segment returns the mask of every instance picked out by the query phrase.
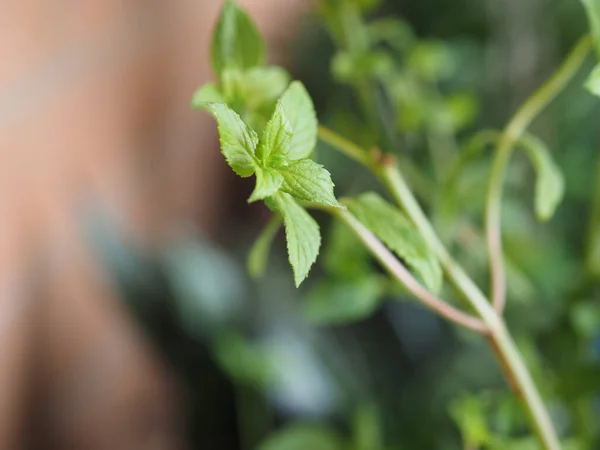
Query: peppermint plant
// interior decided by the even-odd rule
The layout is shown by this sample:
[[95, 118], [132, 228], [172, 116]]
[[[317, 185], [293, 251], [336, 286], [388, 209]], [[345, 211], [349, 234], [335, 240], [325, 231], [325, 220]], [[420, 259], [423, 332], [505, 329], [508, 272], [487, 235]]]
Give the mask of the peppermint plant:
[[[452, 182], [462, 173], [462, 169], [489, 145], [495, 147], [486, 199], [485, 228], [492, 292], [486, 296], [452, 255], [418, 202], [408, 175], [413, 170], [410, 162], [375, 147], [366, 149], [318, 123], [312, 99], [301, 82], [292, 80], [284, 69], [266, 65], [266, 44], [250, 17], [232, 0], [225, 0], [212, 42], [211, 57], [216, 82], [202, 86], [193, 96], [191, 107], [209, 112], [217, 122], [221, 151], [232, 170], [241, 177], [256, 179], [249, 203], [262, 201], [274, 214], [254, 245], [248, 258], [250, 272], [257, 277], [263, 272], [272, 242], [282, 224], [285, 228], [288, 254], [296, 286], [300, 286], [317, 260], [321, 245], [320, 227], [309, 211], [314, 209], [326, 212], [345, 228], [359, 248], [349, 251], [345, 240], [333, 248], [331, 258], [343, 259], [350, 272], [335, 268], [327, 272], [334, 277], [346, 277], [356, 282], [366, 272], [375, 272], [366, 260], [374, 258], [401, 289], [444, 318], [487, 339], [513, 391], [530, 418], [531, 428], [542, 448], [553, 450], [562, 448], [559, 436], [532, 376], [503, 319], [507, 293], [506, 265], [501, 238], [501, 198], [509, 160], [515, 149], [523, 150], [536, 172], [535, 211], [539, 221], [548, 221], [559, 207], [566, 183], [546, 144], [528, 132], [529, 125], [578, 72], [594, 46], [600, 55], [600, 0], [582, 0], [593, 32], [581, 39], [552, 77], [521, 106], [503, 131], [485, 130], [475, 135], [464, 150], [455, 152], [453, 159], [435, 169], [449, 197], [453, 193]], [[400, 22], [363, 23], [353, 2], [324, 0], [320, 10], [329, 21], [333, 35], [340, 48], [331, 66], [337, 80], [354, 88], [363, 103], [366, 120], [383, 122], [372, 107], [370, 81], [377, 80], [390, 97], [397, 121], [381, 125], [387, 146], [396, 144], [397, 128], [426, 133], [432, 143], [470, 119], [452, 114], [454, 105], [464, 105], [467, 97], [445, 99], [425, 89], [444, 74], [444, 63], [430, 64], [430, 54], [444, 54], [437, 45], [419, 46], [407, 59], [413, 71], [400, 70], [393, 64], [394, 52], [405, 52], [412, 40], [409, 30]], [[390, 200], [375, 192], [366, 192], [352, 198], [336, 198], [331, 173], [313, 159], [318, 139], [365, 167], [380, 181]], [[446, 280], [463, 300], [465, 308], [460, 308], [439, 296]], [[586, 88], [600, 97], [600, 64], [587, 78]], [[382, 292], [364, 284], [354, 292], [375, 298]], [[426, 97], [434, 107], [424, 110], [414, 96]], [[375, 51], [370, 46], [384, 42], [391, 51]], [[598, 266], [599, 254], [591, 252], [589, 264]], [[474, 448], [487, 442], [473, 442]], [[596, 232], [589, 238], [599, 240]]]

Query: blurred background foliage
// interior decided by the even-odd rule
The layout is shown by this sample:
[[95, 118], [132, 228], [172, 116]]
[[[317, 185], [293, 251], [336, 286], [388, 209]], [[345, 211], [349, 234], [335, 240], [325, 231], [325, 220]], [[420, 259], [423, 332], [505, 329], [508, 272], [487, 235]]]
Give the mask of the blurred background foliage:
[[[109, 224], [94, 216], [90, 229], [138, 321], [176, 367], [188, 388], [191, 430], [199, 448], [279, 450], [488, 449], [536, 449], [538, 444], [529, 436], [526, 421], [484, 339], [447, 324], [411, 300], [379, 270], [345, 230], [318, 215], [324, 231], [324, 244], [318, 264], [301, 290], [294, 289], [282, 234], [277, 234], [264, 277], [251, 281], [244, 266], [250, 247], [269, 215], [244, 203], [252, 183], [236, 181], [239, 194], [218, 236], [208, 238], [189, 226], [158, 254], [147, 254], [122, 239]], [[551, 73], [588, 26], [578, 1], [548, 0], [403, 0], [323, 0], [313, 15], [305, 18], [304, 31], [289, 50], [291, 74], [304, 82], [314, 98], [321, 122], [361, 145], [397, 155], [404, 173], [448, 246], [483, 288], [489, 288], [482, 218], [491, 153], [467, 161], [453, 178], [455, 155], [467, 152], [477, 129], [501, 129], [521, 102]], [[532, 212], [534, 177], [528, 160], [517, 153], [511, 165], [503, 208], [503, 232], [508, 268], [509, 301], [506, 318], [544, 395], [567, 449], [600, 449], [600, 152], [600, 103], [581, 87], [593, 64], [592, 57], [577, 79], [536, 121], [531, 131], [549, 147], [566, 177], [566, 198], [552, 221], [539, 225]], [[364, 169], [321, 144], [316, 158], [332, 172], [338, 197], [380, 188]], [[456, 302], [447, 286], [442, 295]]]

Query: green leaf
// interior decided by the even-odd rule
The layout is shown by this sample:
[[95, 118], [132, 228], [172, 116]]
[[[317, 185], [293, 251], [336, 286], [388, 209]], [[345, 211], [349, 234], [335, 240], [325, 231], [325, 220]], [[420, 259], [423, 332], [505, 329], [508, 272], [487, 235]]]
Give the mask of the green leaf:
[[227, 105], [216, 103], [211, 103], [206, 105], [217, 121], [220, 138], [221, 150], [228, 163], [235, 172], [242, 177], [249, 177], [254, 173], [256, 165], [255, 153], [258, 142], [258, 137], [256, 133], [246, 126], [238, 114], [231, 110]]
[[597, 50], [600, 56], [600, 0], [581, 0], [585, 8], [589, 23], [593, 39]]
[[414, 41], [414, 35], [413, 31], [407, 22], [403, 20], [395, 18], [384, 18], [372, 22], [367, 25], [367, 30], [372, 44], [377, 45], [383, 43], [389, 44], [393, 49], [400, 51], [406, 50]]
[[362, 54], [358, 54], [346, 51], [341, 51], [336, 54], [332, 60], [331, 69], [333, 75], [338, 81], [348, 83], [358, 83], [376, 79], [382, 81], [388, 79], [390, 74], [394, 72], [394, 62], [389, 53], [381, 51], [374, 51]]
[[371, 258], [367, 249], [348, 227], [340, 221], [334, 221], [329, 228], [327, 243], [323, 257], [323, 265], [328, 275], [334, 276], [339, 279], [351, 280], [359, 277], [372, 271], [371, 262]]
[[353, 439], [354, 443], [353, 450], [378, 450], [383, 448], [383, 441], [379, 415], [377, 409], [372, 405], [365, 404], [360, 406], [355, 413], [353, 427]]
[[487, 424], [482, 400], [472, 395], [465, 395], [460, 398], [452, 402], [449, 409], [450, 414], [460, 429], [464, 442], [466, 448], [471, 447], [477, 448], [481, 446], [490, 443], [492, 436]]
[[600, 328], [600, 305], [595, 301], [587, 301], [573, 305], [569, 311], [571, 323], [574, 329], [582, 339], [593, 339]]
[[258, 450], [342, 450], [344, 447], [341, 438], [332, 430], [321, 425], [304, 423], [292, 425], [271, 435], [258, 446]]
[[203, 86], [196, 91], [193, 96], [191, 103], [192, 109], [207, 109], [207, 103], [226, 103], [222, 94], [219, 87], [214, 83], [208, 83]]
[[221, 13], [213, 38], [211, 48], [211, 56], [213, 69], [220, 77], [226, 68], [235, 68], [244, 70], [264, 64], [266, 59], [266, 43], [251, 18], [232, 0], [226, 0]]
[[283, 182], [283, 176], [271, 168], [264, 168], [256, 167], [256, 186], [249, 199], [249, 203], [264, 199], [273, 195], [279, 190]]
[[592, 71], [588, 77], [585, 84], [586, 89], [591, 93], [599, 97], [600, 97], [600, 64], [597, 64]]
[[312, 100], [310, 96], [302, 83], [296, 81], [291, 83], [281, 99], [285, 114], [291, 125], [293, 135], [288, 156], [289, 160], [294, 160], [306, 158], [311, 155], [316, 146], [317, 138], [317, 119]]
[[317, 285], [309, 294], [307, 300], [303, 306], [305, 316], [313, 325], [335, 325], [362, 320], [368, 317], [378, 308], [380, 299], [385, 289], [381, 279], [375, 276], [365, 276], [352, 280], [330, 280]]
[[224, 69], [221, 78], [222, 91], [227, 104], [233, 109], [243, 114], [244, 120], [256, 130], [263, 130], [266, 124], [273, 114], [277, 100], [282, 95], [289, 83], [290, 78], [286, 71], [279, 67], [255, 67], [246, 71], [235, 69]]
[[472, 124], [477, 117], [479, 110], [479, 105], [476, 96], [472, 93], [456, 93], [450, 95], [444, 99], [445, 112], [454, 130], [459, 131]]
[[257, 156], [265, 166], [270, 166], [277, 162], [284, 162], [289, 151], [292, 138], [292, 131], [290, 123], [285, 114], [282, 103], [278, 101], [274, 114], [268, 123], [262, 136], [257, 151]]
[[382, 5], [382, 0], [353, 0], [363, 13], [365, 13], [370, 12]]
[[542, 141], [535, 137], [530, 135], [524, 135], [520, 141], [528, 155], [537, 173], [535, 193], [535, 209], [538, 220], [543, 221], [549, 220], [553, 215], [556, 209], [563, 197], [565, 189], [565, 184], [563, 176], [560, 170], [553, 160], [550, 152]]
[[260, 108], [266, 103], [273, 103], [284, 93], [290, 82], [290, 76], [283, 68], [276, 66], [269, 66], [265, 67], [255, 67], [246, 72], [243, 79], [243, 86], [242, 90], [248, 108], [252, 110]]
[[265, 351], [253, 345], [241, 335], [235, 332], [226, 331], [221, 333], [216, 337], [215, 342], [214, 353], [221, 367], [237, 382], [244, 385], [263, 387], [272, 382], [275, 376], [275, 371], [271, 360]]
[[276, 167], [278, 171], [282, 174], [284, 181], [281, 189], [299, 200], [313, 202], [336, 207], [341, 207], [334, 194], [334, 183], [332, 182], [330, 173], [321, 165], [309, 159], [295, 161], [287, 165], [281, 165]]
[[355, 216], [393, 251], [406, 261], [407, 265], [413, 269], [421, 278], [430, 291], [436, 293], [440, 291], [442, 283], [442, 271], [438, 261], [422, 237], [400, 210], [383, 199], [378, 194], [372, 192], [363, 194], [357, 198], [349, 201], [348, 208]]
[[280, 193], [274, 197], [276, 208], [282, 213], [284, 220], [289, 260], [294, 272], [294, 278], [297, 288], [307, 276], [318, 255], [321, 242], [321, 237], [319, 227], [313, 218], [296, 202], [292, 196], [284, 193]]
[[255, 278], [261, 277], [265, 271], [268, 259], [268, 254], [274, 239], [282, 223], [282, 218], [280, 214], [276, 214], [271, 219], [253, 245], [249, 255], [247, 264], [250, 275]]
[[445, 79], [452, 75], [457, 68], [453, 58], [447, 46], [443, 42], [433, 41], [422, 41], [413, 48], [408, 58], [408, 64], [412, 71], [421, 78], [427, 81], [433, 81]]

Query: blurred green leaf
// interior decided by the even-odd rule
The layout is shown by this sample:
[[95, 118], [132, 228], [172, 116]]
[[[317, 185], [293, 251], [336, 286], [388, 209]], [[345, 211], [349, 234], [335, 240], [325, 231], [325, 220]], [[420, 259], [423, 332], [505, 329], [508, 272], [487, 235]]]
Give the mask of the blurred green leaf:
[[383, 0], [353, 0], [356, 5], [360, 8], [363, 13], [366, 13], [371, 11], [378, 7], [382, 4]]
[[479, 105], [477, 99], [473, 93], [466, 93], [455, 93], [450, 95], [444, 99], [445, 110], [449, 120], [454, 130], [459, 131], [472, 124], [476, 118], [479, 112]]
[[285, 193], [279, 193], [275, 198], [275, 204], [278, 210], [282, 213], [286, 231], [286, 236], [289, 260], [294, 272], [294, 278], [297, 288], [307, 276], [318, 255], [321, 242], [321, 237], [319, 227], [312, 217], [295, 201], [293, 197]]
[[268, 259], [268, 255], [274, 239], [282, 223], [282, 216], [276, 213], [271, 219], [253, 245], [249, 254], [247, 264], [250, 275], [255, 278], [261, 277], [264, 273]]
[[219, 87], [214, 83], [208, 83], [203, 86], [196, 91], [193, 96], [192, 100], [191, 105], [193, 109], [207, 109], [207, 103], [224, 103], [226, 102], [223, 96]]
[[385, 18], [370, 22], [367, 26], [367, 30], [372, 44], [376, 45], [382, 43], [388, 44], [389, 45], [396, 50], [401, 51], [405, 50], [413, 43], [414, 37], [413, 31], [408, 23], [403, 20], [395, 18]]
[[211, 55], [213, 70], [220, 77], [225, 69], [233, 68], [244, 70], [264, 64], [266, 59], [266, 45], [262, 36], [248, 14], [239, 7], [234, 0], [226, 0], [223, 7], [213, 38], [211, 46]]
[[389, 55], [385, 52], [379, 51], [374, 51], [362, 54], [358, 54], [345, 51], [341, 51], [336, 54], [333, 59], [331, 65], [331, 70], [333, 75], [338, 81], [348, 83], [355, 83], [375, 79], [381, 80], [386, 78], [393, 70], [393, 61]]
[[410, 267], [415, 270], [430, 291], [436, 293], [440, 291], [442, 283], [442, 271], [438, 261], [419, 233], [401, 211], [391, 204], [387, 202], [374, 192], [370, 192], [348, 201], [348, 208], [357, 218], [391, 249], [407, 262]]
[[596, 301], [588, 301], [586, 302], [578, 303], [571, 308], [570, 315], [571, 323], [578, 335], [585, 339], [589, 339], [597, 336], [600, 332], [600, 304]]
[[258, 135], [244, 123], [238, 114], [231, 109], [227, 105], [216, 103], [212, 103], [207, 106], [217, 121], [220, 138], [221, 150], [231, 168], [242, 177], [249, 177], [254, 173], [256, 164], [255, 153], [258, 142]]
[[309, 157], [315, 149], [317, 140], [317, 120], [316, 115], [311, 97], [302, 83], [296, 81], [291, 83], [281, 99], [285, 114], [290, 123], [292, 131], [292, 139], [288, 156], [289, 160], [295, 160]]
[[585, 8], [590, 26], [593, 39], [597, 50], [600, 56], [600, 0], [581, 0]]
[[365, 247], [355, 236], [349, 228], [339, 221], [333, 221], [330, 227], [326, 248], [324, 252], [323, 264], [328, 274], [339, 279], [343, 279], [352, 280], [372, 271], [369, 252]]
[[313, 424], [294, 424], [282, 430], [274, 433], [258, 446], [258, 450], [344, 450], [343, 442], [339, 435], [332, 430], [321, 425]]
[[259, 387], [263, 387], [272, 381], [275, 373], [270, 359], [267, 354], [246, 340], [241, 334], [232, 331], [229, 331], [218, 334], [213, 345], [213, 351], [218, 361], [221, 366], [233, 380], [244, 385]]
[[256, 67], [252, 68], [244, 74], [242, 87], [241, 89], [248, 109], [255, 110], [260, 108], [267, 104], [275, 104], [276, 100], [284, 93], [290, 82], [290, 76], [283, 68], [276, 66], [267, 66], [265, 67]]
[[[482, 400], [472, 395], [465, 395], [451, 403], [449, 412], [452, 417], [459, 428], [463, 439], [465, 448], [477, 448], [481, 446], [489, 444], [492, 440], [492, 436], [487, 424]], [[506, 447], [506, 449], [511, 448], [513, 447]]]
[[597, 64], [592, 71], [588, 77], [585, 84], [586, 89], [591, 93], [595, 95], [600, 97], [600, 64]]
[[444, 43], [436, 41], [421, 41], [411, 51], [408, 57], [408, 66], [421, 78], [429, 82], [438, 81], [447, 78], [453, 74], [456, 69], [452, 55]]
[[311, 290], [304, 305], [304, 314], [310, 322], [316, 325], [333, 325], [362, 320], [370, 316], [379, 306], [379, 301], [385, 289], [381, 279], [375, 276], [364, 276], [355, 280], [327, 280], [320, 283]]
[[383, 444], [382, 433], [380, 423], [380, 418], [377, 409], [372, 405], [361, 405], [355, 413], [353, 423], [353, 445], [352, 450], [379, 450], [383, 448]]
[[553, 215], [557, 207], [562, 200], [564, 194], [565, 186], [564, 178], [560, 170], [553, 160], [550, 152], [543, 142], [534, 136], [528, 135], [524, 135], [520, 141], [528, 154], [537, 173], [535, 200], [535, 208], [536, 214], [539, 220], [544, 221], [549, 220]]

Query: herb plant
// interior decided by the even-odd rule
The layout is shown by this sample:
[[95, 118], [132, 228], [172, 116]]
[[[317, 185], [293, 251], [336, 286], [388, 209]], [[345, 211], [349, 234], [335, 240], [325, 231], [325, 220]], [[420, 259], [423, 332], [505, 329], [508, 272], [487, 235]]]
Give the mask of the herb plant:
[[[484, 130], [473, 136], [463, 150], [439, 152], [439, 147], [453, 147], [451, 136], [477, 113], [467, 92], [445, 97], [431, 88], [447, 69], [443, 48], [434, 43], [416, 43], [405, 23], [387, 19], [365, 24], [360, 13], [365, 1], [323, 0], [320, 10], [339, 49], [331, 65], [334, 78], [354, 90], [364, 113], [364, 119], [381, 130], [370, 148], [364, 148], [318, 123], [312, 99], [302, 83], [293, 80], [283, 68], [266, 65], [266, 44], [251, 19], [233, 0], [226, 0], [213, 39], [211, 51], [212, 65], [217, 81], [202, 87], [193, 96], [192, 107], [210, 112], [217, 122], [222, 153], [232, 170], [241, 177], [255, 177], [255, 187], [248, 202], [262, 201], [274, 214], [252, 249], [248, 260], [250, 273], [258, 277], [264, 270], [271, 245], [279, 228], [284, 225], [288, 254], [297, 287], [306, 279], [319, 254], [321, 239], [320, 227], [309, 211], [322, 210], [337, 220], [332, 247], [325, 262], [330, 278], [347, 280], [352, 291], [373, 300], [382, 294], [381, 284], [371, 282], [378, 276], [368, 258], [374, 258], [400, 287], [440, 316], [485, 338], [504, 371], [507, 381], [530, 418], [531, 428], [542, 448], [553, 450], [562, 448], [560, 439], [540, 392], [503, 318], [508, 289], [507, 266], [503, 250], [501, 226], [503, 187], [513, 151], [522, 149], [536, 171], [535, 214], [542, 223], [554, 216], [565, 191], [565, 182], [559, 166], [544, 143], [528, 131], [530, 124], [576, 75], [594, 47], [600, 56], [600, 0], [582, 0], [590, 22], [591, 34], [583, 36], [554, 74], [522, 104], [502, 131]], [[491, 144], [495, 148], [486, 194], [485, 230], [491, 285], [488, 297], [449, 252], [443, 216], [456, 213], [455, 185], [466, 166]], [[313, 158], [318, 139], [366, 168], [380, 181], [390, 200], [375, 192], [366, 192], [354, 197], [336, 198], [331, 173]], [[433, 200], [423, 192], [420, 173], [406, 156], [391, 153], [400, 147], [399, 132], [424, 133], [431, 148], [436, 180], [444, 188], [440, 198]], [[600, 273], [600, 193], [589, 235], [588, 271]], [[462, 427], [467, 448], [510, 448], [486, 434], [482, 426]], [[313, 305], [317, 314], [333, 314], [333, 320], [349, 320], [377, 303], [336, 305], [332, 312], [326, 303]], [[440, 203], [442, 213], [433, 218], [443, 233], [443, 240], [417, 199]], [[590, 92], [600, 97], [600, 63], [590, 74], [585, 85]], [[464, 309], [441, 297], [445, 280], [464, 301]], [[397, 68], [394, 57], [412, 45], [407, 61], [410, 71]], [[457, 422], [470, 406], [452, 409]], [[389, 114], [382, 114], [377, 106], [383, 101]], [[273, 444], [264, 448], [280, 448]]]

